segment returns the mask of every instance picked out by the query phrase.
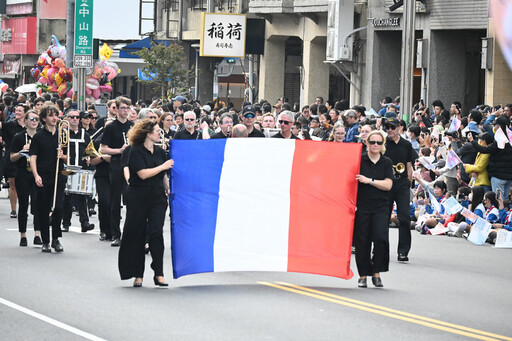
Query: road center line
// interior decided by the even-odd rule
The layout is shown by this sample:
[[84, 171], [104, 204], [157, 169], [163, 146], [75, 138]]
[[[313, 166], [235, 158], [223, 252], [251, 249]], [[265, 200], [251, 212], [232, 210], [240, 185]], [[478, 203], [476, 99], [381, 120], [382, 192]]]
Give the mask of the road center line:
[[453, 328], [464, 330], [473, 333], [484, 335], [491, 337], [509, 341], [512, 341], [512, 338], [471, 328], [454, 324], [447, 322], [426, 317], [393, 309], [349, 298], [332, 294], [325, 292], [284, 282], [275, 282], [278, 284], [302, 290], [345, 301], [369, 307], [413, 318], [442, 325]]
[[[316, 290], [288, 284], [293, 287], [283, 285], [266, 282], [257, 282], [260, 284], [291, 292], [307, 296], [342, 305], [380, 315], [432, 328], [481, 340], [510, 340], [511, 338], [472, 329], [475, 332], [469, 332], [461, 329], [467, 328], [462, 326], [452, 327], [443, 326], [443, 321], [420, 317], [422, 316], [407, 313], [363, 302], [334, 295]], [[300, 290], [302, 289], [309, 289], [307, 290]]]
[[99, 337], [93, 335], [61, 322], [23, 307], [7, 300], [0, 298], [0, 303], [11, 308], [19, 311], [33, 317], [67, 331], [82, 337], [89, 340], [96, 341], [106, 341]]

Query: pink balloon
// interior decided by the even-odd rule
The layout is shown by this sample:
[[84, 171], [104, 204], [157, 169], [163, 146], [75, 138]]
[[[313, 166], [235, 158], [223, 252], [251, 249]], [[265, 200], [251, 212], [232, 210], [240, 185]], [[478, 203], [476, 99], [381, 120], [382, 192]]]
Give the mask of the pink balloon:
[[66, 97], [68, 98], [72, 98], [74, 90], [73, 92], [73, 88], [72, 88], [67, 92]]
[[100, 86], [99, 89], [101, 92], [105, 92], [108, 93], [112, 91], [113, 90], [111, 85], [107, 84]]
[[46, 78], [40, 77], [38, 80], [38, 82], [45, 85], [48, 84], [48, 80]]
[[98, 89], [100, 88], [92, 90], [92, 95], [95, 99], [99, 99], [99, 98], [101, 94], [100, 90]]
[[55, 65], [59, 68], [65, 68], [65, 63], [61, 58], [57, 58], [55, 61]]
[[99, 85], [99, 83], [97, 79], [90, 77], [86, 82], [86, 87], [92, 90], [94, 90], [98, 89]]
[[85, 91], [87, 96], [93, 95], [92, 94], [92, 90], [90, 88], [86, 87]]

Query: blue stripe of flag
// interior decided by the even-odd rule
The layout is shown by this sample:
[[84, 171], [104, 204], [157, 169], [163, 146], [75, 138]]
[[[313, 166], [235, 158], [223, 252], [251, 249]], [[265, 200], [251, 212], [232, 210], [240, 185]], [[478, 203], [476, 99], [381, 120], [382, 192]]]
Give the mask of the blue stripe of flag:
[[220, 180], [224, 159], [226, 139], [203, 140], [172, 140], [171, 151], [174, 164], [171, 174], [171, 228], [173, 273], [174, 279], [189, 274], [214, 271], [214, 243], [218, 204]]

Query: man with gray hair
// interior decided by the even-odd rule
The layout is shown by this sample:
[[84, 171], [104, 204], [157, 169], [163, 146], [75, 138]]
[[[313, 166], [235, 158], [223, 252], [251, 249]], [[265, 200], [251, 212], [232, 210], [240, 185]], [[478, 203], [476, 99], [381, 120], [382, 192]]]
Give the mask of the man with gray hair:
[[217, 133], [211, 136], [211, 139], [223, 138], [227, 138], [231, 136], [231, 132], [233, 127], [233, 119], [231, 115], [227, 113], [223, 113], [225, 114], [222, 114], [219, 120], [220, 127], [220, 131]]
[[201, 131], [196, 129], [196, 114], [192, 111], [188, 111], [184, 113], [184, 125], [185, 129], [178, 131], [175, 135], [174, 139], [186, 139], [190, 140], [205, 139], [209, 139], [210, 137], [208, 131], [209, 125], [204, 121], [202, 122], [200, 127]]
[[358, 140], [357, 136], [359, 133], [359, 121], [358, 116], [356, 111], [352, 109], [345, 111], [345, 115], [350, 126], [350, 127], [347, 132], [343, 142], [358, 142]]
[[137, 118], [139, 119], [137, 120], [141, 120], [145, 118], [149, 118], [151, 120], [157, 120], [158, 118], [158, 116], [152, 109], [148, 108], [144, 108], [140, 110]]
[[279, 119], [278, 122], [280, 126], [281, 131], [272, 136], [272, 138], [297, 139], [297, 136], [293, 135], [291, 131], [291, 128], [294, 122], [294, 115], [291, 111], [285, 110], [279, 115]]
[[233, 127], [232, 137], [235, 138], [247, 138], [248, 136], [248, 131], [247, 127], [243, 124], [238, 124]]

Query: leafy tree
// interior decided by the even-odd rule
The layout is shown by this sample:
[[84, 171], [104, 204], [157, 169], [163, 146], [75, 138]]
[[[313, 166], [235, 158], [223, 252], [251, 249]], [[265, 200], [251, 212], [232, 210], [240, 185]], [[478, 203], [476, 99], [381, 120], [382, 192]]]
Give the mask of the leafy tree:
[[188, 91], [189, 86], [192, 76], [192, 72], [187, 69], [187, 65], [186, 56], [184, 50], [180, 45], [173, 43], [169, 46], [162, 44], [157, 44], [152, 40], [150, 48], [145, 48], [133, 54], [138, 56], [145, 61], [146, 65], [141, 70], [145, 77], [150, 77], [152, 80], [145, 80], [139, 79], [136, 81], [150, 86], [155, 92], [159, 92], [162, 98], [169, 94], [171, 95], [180, 94]]

